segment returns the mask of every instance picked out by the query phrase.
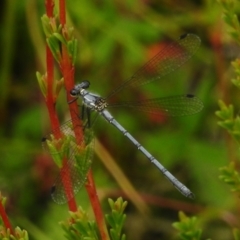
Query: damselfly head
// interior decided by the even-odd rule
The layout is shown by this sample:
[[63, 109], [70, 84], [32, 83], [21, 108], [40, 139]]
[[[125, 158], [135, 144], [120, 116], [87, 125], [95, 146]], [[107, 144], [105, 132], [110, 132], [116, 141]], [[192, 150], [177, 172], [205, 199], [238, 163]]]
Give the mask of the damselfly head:
[[85, 89], [89, 88], [90, 84], [90, 82], [86, 80], [84, 81], [79, 84], [75, 85], [73, 89], [70, 91], [70, 95], [73, 97], [77, 97], [80, 93], [81, 89]]

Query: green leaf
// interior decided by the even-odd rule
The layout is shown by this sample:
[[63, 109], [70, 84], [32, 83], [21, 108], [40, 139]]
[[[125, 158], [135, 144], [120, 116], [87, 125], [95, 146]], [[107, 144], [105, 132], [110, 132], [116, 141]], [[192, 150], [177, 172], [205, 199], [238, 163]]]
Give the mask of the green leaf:
[[51, 36], [47, 39], [47, 43], [56, 61], [59, 62], [61, 61], [61, 56], [60, 43], [56, 37], [52, 36]]
[[60, 80], [56, 82], [55, 93], [55, 94], [57, 98], [61, 90], [64, 85], [64, 80], [62, 77]]
[[67, 45], [67, 43], [66, 39], [62, 36], [63, 35], [57, 32], [56, 32], [54, 33], [53, 33], [51, 37], [55, 37], [58, 41], [65, 45]]
[[216, 115], [220, 118], [224, 120], [225, 119], [231, 119], [233, 118], [233, 114], [234, 110], [233, 105], [230, 104], [228, 107], [223, 101], [219, 100], [219, 105], [221, 110], [216, 112]]
[[44, 14], [41, 18], [43, 28], [44, 34], [45, 32], [46, 37], [50, 37], [52, 33], [52, 29], [53, 30], [51, 25], [50, 24], [50, 20], [46, 14]]
[[43, 75], [42, 75], [38, 72], [36, 72], [36, 75], [38, 83], [40, 87], [40, 89], [44, 97], [46, 98], [47, 90], [46, 81], [45, 77], [47, 76]]
[[74, 65], [77, 57], [78, 45], [78, 41], [75, 39], [68, 41], [67, 44], [67, 48], [70, 55], [72, 59], [72, 62]]
[[223, 121], [219, 121], [218, 124], [220, 126], [230, 131], [233, 129], [234, 123], [232, 120], [227, 120]]

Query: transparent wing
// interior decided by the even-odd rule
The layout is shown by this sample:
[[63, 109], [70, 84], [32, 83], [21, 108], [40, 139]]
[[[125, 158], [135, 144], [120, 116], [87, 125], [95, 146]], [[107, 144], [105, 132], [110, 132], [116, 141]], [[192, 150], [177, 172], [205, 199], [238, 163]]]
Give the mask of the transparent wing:
[[201, 40], [197, 35], [191, 34], [186, 34], [181, 36], [177, 42], [170, 43], [166, 46], [156, 55], [142, 67], [128, 80], [124, 82], [115, 89], [106, 99], [110, 98], [124, 89], [128, 87], [136, 87], [148, 83], [152, 81], [161, 79], [164, 76], [174, 71], [191, 58], [198, 48], [200, 44]]
[[92, 162], [93, 154], [93, 149], [94, 141], [93, 132], [88, 129], [84, 129], [84, 140], [79, 144], [76, 143], [74, 132], [79, 130], [83, 131], [82, 126], [76, 125], [73, 131], [73, 125], [70, 120], [61, 126], [60, 130], [62, 134], [61, 138], [57, 140], [53, 138], [53, 133], [43, 139], [43, 146], [52, 156], [55, 162], [63, 165], [59, 167], [59, 173], [57, 177], [51, 190], [51, 195], [54, 201], [59, 204], [62, 204], [67, 202], [74, 197], [74, 196], [81, 188], [85, 182], [87, 174], [90, 168]]
[[203, 106], [203, 105], [202, 101], [195, 96], [190, 94], [186, 94], [188, 95], [182, 95], [167, 97], [158, 98], [143, 100], [145, 101], [123, 102], [113, 105], [109, 105], [109, 109], [111, 107], [125, 107], [147, 112], [158, 115], [163, 116], [165, 115], [174, 117], [177, 116], [185, 116], [194, 114], [202, 110]]

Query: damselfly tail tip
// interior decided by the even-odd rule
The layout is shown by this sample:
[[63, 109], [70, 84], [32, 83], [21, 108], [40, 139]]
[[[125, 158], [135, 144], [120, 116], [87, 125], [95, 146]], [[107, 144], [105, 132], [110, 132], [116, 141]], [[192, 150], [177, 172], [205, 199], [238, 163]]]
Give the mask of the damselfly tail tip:
[[195, 199], [195, 196], [191, 191], [187, 197], [193, 199]]

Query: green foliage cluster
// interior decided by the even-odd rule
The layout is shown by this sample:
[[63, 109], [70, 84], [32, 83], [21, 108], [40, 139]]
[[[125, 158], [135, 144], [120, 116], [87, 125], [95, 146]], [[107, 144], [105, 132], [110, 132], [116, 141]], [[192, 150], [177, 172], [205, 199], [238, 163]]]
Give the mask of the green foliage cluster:
[[[98, 230], [95, 222], [90, 220], [87, 213], [80, 207], [79, 207], [77, 212], [70, 212], [71, 217], [68, 221], [60, 223], [62, 226], [66, 234], [67, 239], [72, 240], [76, 239], [81, 240], [96, 240], [100, 239]], [[126, 217], [124, 213], [125, 207], [126, 209], [127, 202], [122, 199], [123, 198], [118, 198], [115, 202], [111, 199], [107, 199], [111, 208], [111, 213], [106, 215], [106, 220], [109, 225], [111, 238], [113, 240], [125, 240], [126, 238], [125, 234], [122, 234], [122, 229], [124, 225]]]
[[29, 240], [28, 232], [25, 230], [23, 230], [18, 227], [15, 228], [14, 234], [15, 234], [14, 236], [11, 234], [9, 229], [6, 230], [3, 226], [0, 226], [0, 239], [5, 240]]
[[[221, 119], [218, 123], [220, 126], [227, 130], [230, 135], [240, 144], [240, 118], [237, 114], [236, 118], [234, 115], [234, 107], [231, 103], [228, 107], [223, 101], [219, 101], [220, 110], [215, 113]], [[230, 29], [230, 33], [232, 37], [236, 40], [239, 45], [240, 41], [240, 26], [236, 11], [236, 6], [237, 2], [228, 0], [226, 1], [220, 1], [223, 7], [224, 11], [224, 18], [225, 22], [229, 25]], [[231, 190], [235, 192], [239, 193], [240, 185], [240, 175], [235, 163], [231, 162], [228, 166], [220, 168], [221, 173], [220, 178], [222, 180], [226, 183], [231, 186]], [[234, 60], [232, 63], [236, 75], [236, 79], [232, 79], [232, 83], [239, 89], [240, 83], [240, 70], [239, 59]]]
[[200, 240], [201, 238], [202, 230], [196, 225], [198, 224], [197, 219], [196, 217], [187, 217], [183, 212], [179, 212], [179, 217], [180, 221], [179, 222], [173, 223], [173, 227], [177, 229], [179, 232], [179, 239], [184, 240]]
[[[101, 239], [95, 221], [89, 220], [88, 215], [80, 206], [76, 212], [69, 212], [70, 218], [63, 222], [59, 222], [64, 231], [66, 239], [73, 240], [97, 240]], [[120, 197], [115, 202], [111, 199], [108, 199], [109, 204], [111, 209], [111, 213], [106, 215], [106, 219], [109, 225], [111, 237], [112, 240], [125, 240], [126, 238], [125, 234], [122, 234], [122, 230], [125, 222], [126, 216], [124, 213], [124, 211], [128, 203]], [[4, 229], [2, 221], [0, 224], [0, 239], [5, 240], [28, 240], [28, 234], [26, 230], [22, 230], [18, 227], [15, 228], [15, 237], [10, 233], [10, 229]]]
[[225, 22], [229, 27], [229, 32], [233, 39], [239, 43], [240, 43], [240, 26], [238, 16], [238, 12], [236, 11], [239, 11], [238, 1], [232, 0], [218, 0], [218, 1], [221, 5], [223, 8], [223, 18]]
[[[0, 239], [5, 240], [29, 240], [28, 233], [26, 230], [22, 230], [20, 227], [16, 227], [14, 230], [14, 235], [12, 234], [10, 229], [5, 227], [4, 224], [3, 220], [0, 216]], [[0, 199], [2, 206], [6, 207], [5, 206], [7, 202], [7, 198], [2, 196], [1, 191], [0, 193]]]
[[[202, 238], [202, 229], [199, 228], [199, 222], [197, 218], [195, 217], [187, 217], [184, 213], [180, 211], [179, 214], [179, 222], [173, 223], [173, 227], [177, 229], [179, 233], [178, 234], [179, 239], [182, 240], [201, 240]], [[233, 230], [233, 234], [234, 240], [239, 240], [240, 238], [240, 230], [235, 228]], [[212, 240], [208, 238], [207, 240]]]
[[110, 231], [111, 239], [114, 240], [124, 240], [126, 239], [126, 235], [121, 233], [126, 219], [126, 214], [125, 216], [124, 211], [128, 203], [121, 198], [118, 198], [116, 202], [115, 203], [112, 199], [108, 199], [109, 203], [110, 206], [112, 210], [111, 214], [107, 214], [106, 217], [106, 219], [108, 223], [110, 226]]
[[70, 214], [71, 218], [66, 222], [61, 222], [62, 227], [66, 233], [66, 235], [67, 239], [71, 239], [90, 240], [95, 240], [99, 239], [99, 236], [95, 222], [89, 220], [88, 217], [87, 213], [85, 212], [79, 207], [77, 212], [70, 212]]

